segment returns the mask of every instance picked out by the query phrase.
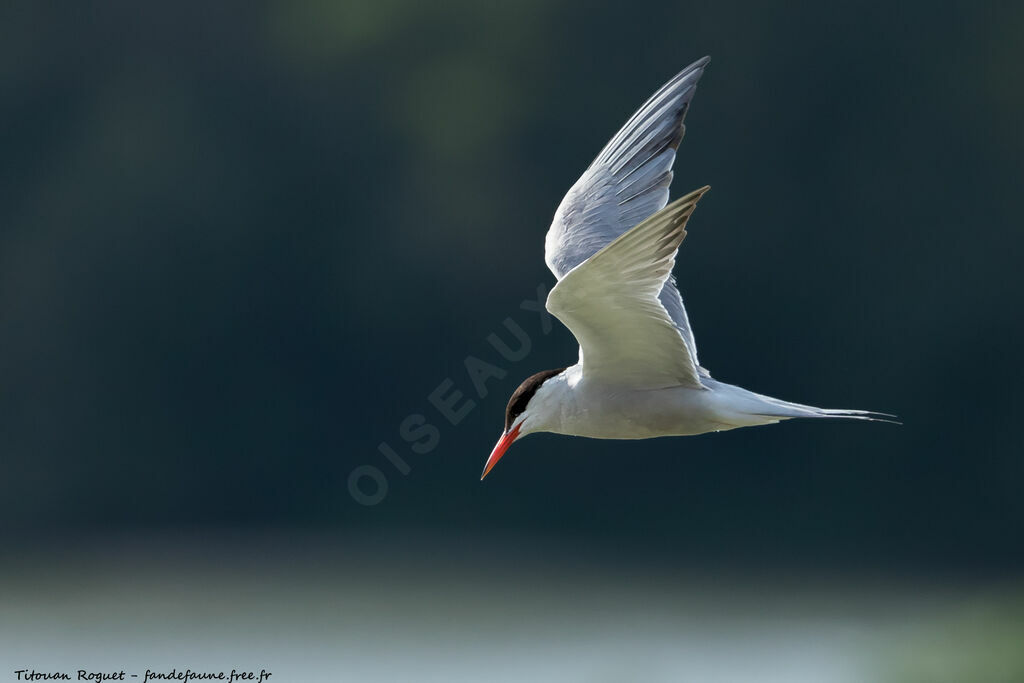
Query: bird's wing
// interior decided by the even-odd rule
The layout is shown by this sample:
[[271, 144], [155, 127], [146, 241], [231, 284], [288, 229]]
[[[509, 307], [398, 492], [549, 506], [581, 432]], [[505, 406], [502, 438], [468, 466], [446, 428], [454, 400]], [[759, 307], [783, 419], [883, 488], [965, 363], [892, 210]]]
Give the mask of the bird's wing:
[[[685, 131], [684, 119], [698, 82], [711, 58], [704, 57], [686, 68], [661, 87], [627, 122], [609, 142], [560, 203], [546, 237], [545, 261], [557, 278], [561, 278], [631, 228], [667, 205], [676, 152]], [[669, 277], [659, 294], [661, 301], [683, 338], [693, 362], [697, 366], [696, 346], [685, 309], [673, 278]]]
[[619, 237], [597, 253], [571, 270], [552, 288], [546, 303], [547, 309], [569, 328], [579, 343], [584, 377], [636, 388], [661, 388], [680, 385], [703, 389], [695, 362], [683, 337], [659, 297], [675, 263], [675, 255], [686, 234], [685, 225], [698, 200], [710, 188], [704, 187], [678, 200]]

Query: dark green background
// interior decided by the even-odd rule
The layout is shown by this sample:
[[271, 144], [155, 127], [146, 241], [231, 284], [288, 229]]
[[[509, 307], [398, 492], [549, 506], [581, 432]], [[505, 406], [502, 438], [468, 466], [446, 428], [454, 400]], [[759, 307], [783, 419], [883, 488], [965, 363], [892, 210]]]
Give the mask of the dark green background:
[[[0, 435], [3, 476], [0, 516], [5, 537], [27, 542], [87, 535], [228, 529], [314, 530], [377, 539], [432, 535], [532, 541], [743, 567], [795, 562], [860, 569], [1015, 570], [1024, 559], [1024, 455], [1017, 423], [1023, 410], [1021, 224], [1024, 9], [1016, 3], [507, 3], [390, 2], [65, 4], [6, 3], [0, 11]], [[542, 262], [543, 235], [564, 192], [633, 110], [668, 77], [705, 53], [713, 58], [689, 113], [672, 196], [710, 183], [676, 267], [704, 363], [719, 379], [802, 403], [896, 412], [905, 425], [808, 422], [681, 439], [604, 443], [542, 434], [518, 443], [486, 482], [476, 479], [501, 426], [505, 401], [522, 377], [575, 361], [575, 342], [560, 324], [546, 337], [519, 302], [553, 280]], [[470, 354], [508, 371], [458, 427], [446, 423], [426, 398], [445, 378], [472, 395], [462, 362]], [[510, 315], [532, 336], [533, 351], [520, 363], [504, 363], [484, 340]], [[366, 463], [384, 471], [391, 487], [379, 506], [361, 507], [348, 494], [349, 471]], [[429, 454], [413, 454], [398, 433], [401, 420], [417, 412], [440, 429], [440, 444]], [[376, 450], [386, 440], [413, 468], [403, 477]]]

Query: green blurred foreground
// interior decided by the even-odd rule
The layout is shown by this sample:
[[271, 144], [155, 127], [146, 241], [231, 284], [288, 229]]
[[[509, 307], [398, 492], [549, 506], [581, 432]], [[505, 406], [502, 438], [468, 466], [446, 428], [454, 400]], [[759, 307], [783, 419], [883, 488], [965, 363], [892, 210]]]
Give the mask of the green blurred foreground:
[[518, 681], [588, 682], [711, 680], [719, 682], [806, 683], [952, 683], [1024, 680], [1024, 584], [993, 581], [818, 579], [788, 575], [770, 577], [696, 575], [624, 561], [604, 567], [585, 555], [523, 545], [501, 548], [488, 543], [411, 540], [391, 547], [316, 537], [295, 538], [207, 537], [200, 543], [172, 539], [110, 543], [31, 554], [6, 563], [0, 578], [7, 590], [0, 602], [0, 660], [8, 669], [185, 670], [268, 669], [278, 681]]

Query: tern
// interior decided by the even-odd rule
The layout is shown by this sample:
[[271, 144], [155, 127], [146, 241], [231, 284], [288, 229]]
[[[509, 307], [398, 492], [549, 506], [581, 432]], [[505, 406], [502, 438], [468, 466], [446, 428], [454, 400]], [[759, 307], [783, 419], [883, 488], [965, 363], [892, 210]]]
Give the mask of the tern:
[[521, 383], [507, 404], [503, 433], [486, 462], [480, 479], [484, 479], [513, 443], [531, 433], [543, 432], [602, 439], [638, 439], [699, 434], [774, 423], [795, 418], [840, 418], [891, 422], [891, 415], [869, 411], [820, 408], [777, 399], [715, 380], [699, 363], [695, 341], [684, 305], [672, 274], [676, 254], [687, 233], [685, 227], [707, 185], [668, 204], [673, 163], [685, 130], [684, 119], [698, 82], [711, 58], [704, 57], [681, 71], [653, 94], [613, 137], [561, 201], [545, 239], [545, 262], [558, 280], [547, 296], [546, 309], [567, 327], [579, 343], [579, 360], [574, 366], [538, 372]]

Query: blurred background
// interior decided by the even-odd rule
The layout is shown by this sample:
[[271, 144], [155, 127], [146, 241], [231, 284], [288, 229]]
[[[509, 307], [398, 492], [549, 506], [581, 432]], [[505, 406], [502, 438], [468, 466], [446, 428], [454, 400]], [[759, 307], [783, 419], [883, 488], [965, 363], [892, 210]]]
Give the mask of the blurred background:
[[[1019, 195], [1024, 187], [1024, 6], [1012, 3], [584, 3], [559, 0], [508, 2], [319, 1], [287, 3], [5, 3], [0, 9], [0, 439], [0, 680], [20, 669], [268, 668], [276, 680], [833, 681], [1024, 681], [1024, 454], [1020, 433], [1024, 291]], [[802, 403], [895, 412], [905, 425], [807, 422], [680, 439], [612, 443], [538, 434], [517, 444], [483, 484], [478, 473], [501, 429], [506, 398], [528, 374], [575, 361], [575, 340], [522, 305], [554, 282], [543, 262], [543, 237], [560, 198], [620, 125], [666, 79], [706, 53], [713, 57], [689, 112], [672, 196], [710, 183], [675, 269], [705, 364], [718, 379]], [[530, 339], [521, 359], [505, 360], [487, 337], [517, 345], [508, 318]], [[494, 377], [476, 385], [466, 369], [467, 356], [491, 364]], [[436, 408], [439, 395], [464, 409], [457, 425]]]

